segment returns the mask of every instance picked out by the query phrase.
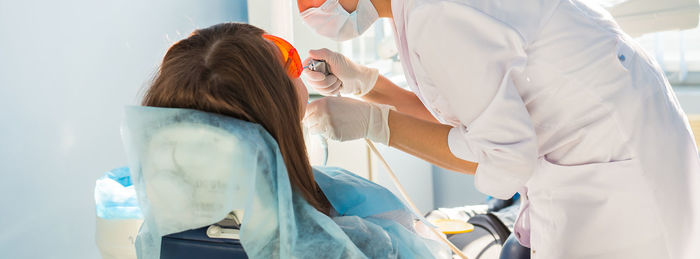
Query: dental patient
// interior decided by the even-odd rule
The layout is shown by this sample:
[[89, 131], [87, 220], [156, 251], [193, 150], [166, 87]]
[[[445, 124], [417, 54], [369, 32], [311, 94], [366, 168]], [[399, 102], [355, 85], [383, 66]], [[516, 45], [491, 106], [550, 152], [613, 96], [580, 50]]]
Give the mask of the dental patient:
[[[241, 228], [241, 243], [250, 258], [441, 258], [450, 257], [449, 249], [428, 235], [419, 234], [421, 225], [416, 223], [416, 216], [391, 192], [380, 186], [339, 168], [311, 168], [307, 155], [301, 122], [308, 99], [306, 87], [299, 77], [303, 68], [297, 52], [290, 44], [251, 25], [234, 23], [225, 23], [195, 31], [187, 38], [176, 43], [167, 51], [157, 75], [144, 97], [141, 108], [128, 110], [125, 131], [127, 149], [136, 145], [161, 147], [170, 145], [140, 144], [149, 138], [155, 138], [155, 128], [165, 125], [155, 121], [161, 115], [179, 123], [204, 122], [237, 135], [240, 142], [260, 149], [242, 154], [250, 157], [245, 176], [226, 181], [236, 188], [228, 186], [220, 192], [255, 193], [251, 198], [227, 200], [222, 204], [243, 202], [247, 205]], [[185, 185], [166, 191], [165, 187], [155, 177], [136, 177], [137, 192], [142, 206], [149, 204], [145, 210], [146, 220], [136, 243], [140, 258], [157, 258], [160, 243], [159, 236], [196, 227], [186, 222], [177, 227], [167, 228], [171, 221], [184, 221], [182, 213], [159, 213], [185, 204], [196, 197], [207, 196], [191, 190], [206, 184]], [[131, 167], [144, 171], [149, 170], [148, 158], [130, 159]], [[194, 130], [191, 135], [180, 134], [173, 138], [192, 138], [201, 131]], [[196, 175], [184, 177], [190, 182], [205, 182]], [[176, 152], [174, 147], [172, 153], [163, 156], [175, 162]], [[178, 193], [182, 188], [192, 191], [183, 195], [180, 202]], [[144, 157], [146, 152], [139, 153], [130, 157]], [[285, 186], [290, 186], [291, 194], [285, 194]], [[219, 206], [208, 204], [197, 208], [207, 208]], [[249, 179], [250, 185], [237, 183]], [[268, 150], [281, 155], [266, 155]], [[159, 178], [170, 182], [171, 176]], [[275, 157], [281, 157], [279, 163], [275, 163]]]

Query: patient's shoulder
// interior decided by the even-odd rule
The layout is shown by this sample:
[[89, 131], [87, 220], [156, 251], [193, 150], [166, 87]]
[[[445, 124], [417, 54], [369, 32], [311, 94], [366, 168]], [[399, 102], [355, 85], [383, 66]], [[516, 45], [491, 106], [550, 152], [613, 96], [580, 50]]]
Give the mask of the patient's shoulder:
[[366, 217], [394, 210], [407, 210], [403, 203], [390, 191], [384, 187], [346, 170], [335, 167], [314, 167], [314, 177], [316, 182], [324, 193], [331, 204], [340, 215], [354, 215], [362, 217]]
[[348, 175], [364, 179], [360, 176], [352, 172], [345, 169], [339, 167], [327, 166], [315, 166], [313, 167], [314, 175], [321, 173], [320, 174], [336, 176], [334, 175]]

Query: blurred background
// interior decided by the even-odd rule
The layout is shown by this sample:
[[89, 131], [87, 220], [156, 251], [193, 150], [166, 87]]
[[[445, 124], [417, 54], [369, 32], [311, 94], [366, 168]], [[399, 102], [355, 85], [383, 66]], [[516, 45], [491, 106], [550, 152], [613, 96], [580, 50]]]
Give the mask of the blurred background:
[[[51, 1], [26, 0], [20, 1], [0, 0], [0, 174], [0, 258], [100, 258], [95, 242], [96, 220], [94, 191], [95, 181], [107, 171], [127, 164], [122, 147], [120, 129], [124, 105], [137, 105], [167, 48], [174, 42], [187, 36], [192, 30], [227, 21], [249, 22], [292, 41], [304, 59], [309, 49], [326, 47], [343, 53], [360, 63], [379, 68], [382, 73], [400, 85], [405, 85], [393, 40], [391, 21], [382, 19], [360, 38], [338, 43], [317, 36], [301, 22], [295, 4], [288, 0], [261, 0], [145, 1], [125, 0], [121, 1], [83, 0]], [[700, 31], [697, 27], [698, 0], [613, 0], [591, 2], [608, 8], [628, 32], [632, 34], [663, 67], [686, 112], [693, 118], [700, 113]], [[472, 176], [446, 171], [387, 147], [380, 147], [422, 212], [437, 208], [483, 203], [486, 197], [474, 189]], [[345, 167], [393, 189], [378, 163], [361, 142], [330, 143], [329, 164]]]

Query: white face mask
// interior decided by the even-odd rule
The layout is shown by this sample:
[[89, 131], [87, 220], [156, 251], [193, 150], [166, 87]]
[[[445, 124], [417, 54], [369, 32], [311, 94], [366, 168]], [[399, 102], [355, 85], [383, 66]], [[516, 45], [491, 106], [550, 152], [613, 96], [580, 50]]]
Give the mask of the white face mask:
[[379, 17], [377, 11], [372, 4], [370, 0], [359, 0], [356, 9], [353, 13], [349, 13], [339, 4], [339, 0], [327, 0], [324, 4], [316, 8], [311, 8], [305, 11], [301, 14], [304, 21], [318, 33], [326, 37], [339, 41], [345, 41], [359, 36], [371, 26]]

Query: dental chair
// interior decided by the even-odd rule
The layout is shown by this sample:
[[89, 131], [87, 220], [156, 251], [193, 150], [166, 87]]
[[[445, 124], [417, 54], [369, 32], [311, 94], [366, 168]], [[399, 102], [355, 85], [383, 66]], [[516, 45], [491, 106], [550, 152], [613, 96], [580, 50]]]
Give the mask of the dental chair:
[[[144, 215], [144, 220], [135, 243], [139, 258], [215, 258], [223, 255], [227, 258], [246, 258], [246, 254], [261, 258], [273, 256], [286, 258], [301, 252], [293, 250], [316, 240], [307, 237], [315, 232], [299, 231], [306, 228], [312, 228], [318, 232], [328, 232], [326, 226], [334, 223], [328, 219], [319, 219], [321, 215], [314, 214], [313, 208], [292, 192], [284, 162], [274, 139], [259, 125], [220, 115], [193, 110], [134, 106], [126, 108], [126, 119], [121, 130], [140, 206]], [[224, 238], [210, 237], [208, 230], [236, 210], [245, 212], [240, 220], [241, 224], [234, 227], [239, 239], [231, 235]]]
[[[420, 245], [417, 237], [392, 220], [371, 216], [380, 215], [389, 216], [409, 209], [387, 190], [374, 187], [364, 179], [339, 169], [327, 168], [323, 170], [314, 169], [314, 174], [320, 186], [330, 201], [340, 201], [333, 207], [341, 214], [331, 218], [313, 208], [304, 198], [292, 191], [285, 163], [275, 140], [262, 126], [221, 115], [186, 109], [132, 106], [126, 108], [126, 118], [122, 128], [122, 135], [137, 196], [144, 218], [135, 243], [137, 256], [142, 259], [175, 258], [365, 258], [380, 254], [440, 254], [447, 259], [450, 250], [436, 241], [424, 241]], [[340, 200], [354, 190], [360, 195], [370, 193], [374, 196], [384, 198], [374, 200], [390, 203], [368, 203], [364, 205]], [[356, 208], [362, 215], [342, 216]], [[351, 188], [340, 193], [334, 193], [336, 183], [341, 188]]]
[[230, 212], [226, 219], [212, 225], [169, 235], [164, 236], [161, 241], [160, 259], [185, 259], [196, 258], [219, 259], [247, 259], [248, 257], [243, 248], [240, 241], [240, 222], [238, 218], [241, 213]]
[[[231, 158], [243, 156], [242, 149], [236, 149], [239, 139], [221, 128], [204, 122], [200, 123], [184, 121], [175, 118], [164, 125], [144, 127], [158, 130], [147, 130], [147, 141], [143, 141], [138, 166], [133, 168], [140, 168], [134, 180], [141, 182], [139, 199], [148, 198], [148, 206], [143, 210], [153, 219], [142, 226], [137, 243], [137, 250], [153, 256], [159, 251], [159, 258], [167, 259], [186, 258], [247, 258], [240, 241], [240, 221], [229, 209], [242, 209], [242, 204], [234, 197], [245, 197], [250, 191], [250, 178], [243, 174], [235, 175], [236, 181], [227, 176], [234, 172], [255, 171], [247, 163], [233, 163]], [[166, 224], [165, 231], [156, 231], [165, 235], [156, 242], [145, 239], [143, 232], [161, 224]], [[159, 119], [150, 122], [163, 124]], [[156, 245], [160, 242], [160, 249], [154, 249]]]

